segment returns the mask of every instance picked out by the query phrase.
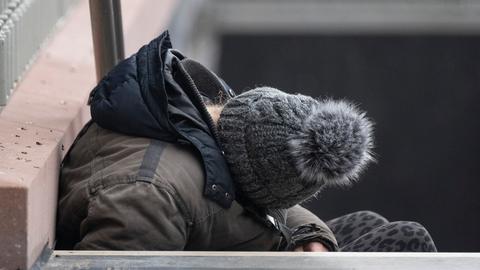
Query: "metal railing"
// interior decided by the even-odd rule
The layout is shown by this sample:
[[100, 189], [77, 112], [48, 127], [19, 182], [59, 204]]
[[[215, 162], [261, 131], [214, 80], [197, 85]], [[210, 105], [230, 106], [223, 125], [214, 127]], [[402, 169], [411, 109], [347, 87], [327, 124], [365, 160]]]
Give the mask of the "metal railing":
[[92, 33], [94, 49], [96, 69], [97, 80], [99, 80], [115, 65], [124, 58], [124, 46], [120, 0], [104, 0], [100, 1], [96, 0], [89, 0], [92, 29]]
[[31, 62], [40, 46], [56, 24], [59, 19], [63, 16], [70, 5], [74, 0], [0, 0], [0, 106], [4, 106], [16, 85]]

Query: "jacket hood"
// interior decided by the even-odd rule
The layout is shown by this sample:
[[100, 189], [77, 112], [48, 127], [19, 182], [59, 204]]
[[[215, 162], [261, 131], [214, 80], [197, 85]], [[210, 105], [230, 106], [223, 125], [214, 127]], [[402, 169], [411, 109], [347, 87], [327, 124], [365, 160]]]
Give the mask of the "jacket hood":
[[216, 130], [203, 102], [200, 93], [192, 79], [182, 66], [181, 61], [185, 58], [180, 52], [173, 50], [167, 30], [147, 45], [143, 46], [137, 53], [122, 61], [105, 76], [91, 92], [89, 100], [92, 120], [102, 127], [110, 130], [128, 135], [146, 137], [176, 143], [193, 145], [199, 152], [203, 161], [206, 181], [204, 195], [223, 206], [228, 208], [234, 199], [235, 193], [228, 167], [216, 140]]

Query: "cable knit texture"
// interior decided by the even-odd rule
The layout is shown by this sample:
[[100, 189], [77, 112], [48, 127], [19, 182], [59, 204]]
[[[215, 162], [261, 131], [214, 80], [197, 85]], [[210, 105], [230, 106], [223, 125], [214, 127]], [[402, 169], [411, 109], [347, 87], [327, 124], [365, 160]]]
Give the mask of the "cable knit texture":
[[218, 123], [219, 138], [236, 185], [242, 196], [261, 208], [287, 208], [306, 200], [320, 191], [323, 186], [336, 184], [343, 185], [351, 183], [371, 160], [372, 138], [372, 123], [356, 107], [344, 101], [318, 100], [300, 94], [292, 95], [273, 88], [263, 87], [248, 91], [228, 101], [221, 113]]

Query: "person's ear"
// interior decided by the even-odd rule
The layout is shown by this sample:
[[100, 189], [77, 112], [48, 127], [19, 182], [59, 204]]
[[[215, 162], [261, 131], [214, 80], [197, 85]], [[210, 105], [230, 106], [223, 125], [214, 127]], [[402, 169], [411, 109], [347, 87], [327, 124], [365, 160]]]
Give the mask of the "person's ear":
[[209, 105], [208, 104], [207, 109], [211, 117], [215, 124], [217, 123], [223, 108], [223, 106], [217, 105]]

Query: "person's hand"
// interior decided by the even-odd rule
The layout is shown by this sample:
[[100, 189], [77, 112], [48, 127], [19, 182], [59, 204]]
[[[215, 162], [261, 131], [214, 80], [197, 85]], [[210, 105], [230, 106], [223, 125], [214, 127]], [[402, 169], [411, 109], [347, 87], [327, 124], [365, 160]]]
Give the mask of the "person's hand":
[[318, 242], [309, 242], [311, 243], [306, 243], [302, 246], [297, 247], [293, 250], [296, 252], [327, 252], [329, 251], [322, 243]]

